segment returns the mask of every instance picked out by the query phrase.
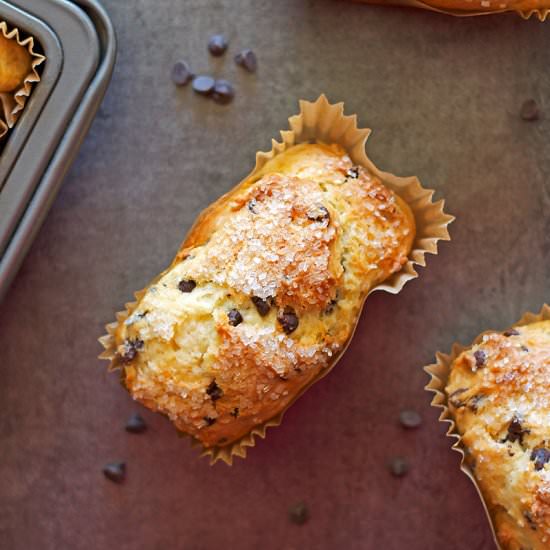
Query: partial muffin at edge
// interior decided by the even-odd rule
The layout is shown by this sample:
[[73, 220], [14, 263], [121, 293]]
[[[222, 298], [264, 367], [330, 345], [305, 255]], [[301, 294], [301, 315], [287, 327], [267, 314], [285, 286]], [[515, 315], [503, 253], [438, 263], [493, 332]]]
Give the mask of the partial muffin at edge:
[[462, 353], [453, 362], [446, 391], [450, 410], [456, 422], [466, 454], [466, 461], [474, 473], [493, 520], [499, 541], [506, 550], [541, 550], [550, 548], [550, 320], [506, 330], [502, 333], [490, 333], [483, 336], [480, 342]]

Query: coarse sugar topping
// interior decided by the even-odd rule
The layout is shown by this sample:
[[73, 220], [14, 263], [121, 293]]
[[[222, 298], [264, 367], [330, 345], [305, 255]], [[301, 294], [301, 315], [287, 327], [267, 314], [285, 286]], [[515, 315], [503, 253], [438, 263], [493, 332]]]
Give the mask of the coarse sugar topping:
[[214, 234], [206, 246], [197, 250], [194, 258], [187, 261], [186, 271], [195, 278], [207, 278], [221, 285], [226, 285], [248, 295], [265, 299], [276, 296], [278, 304], [292, 304], [301, 309], [326, 307], [333, 295], [342, 268], [331, 266], [331, 248], [337, 236], [338, 222], [329, 215], [327, 206], [323, 204], [323, 194], [318, 185], [312, 181], [275, 174], [264, 177], [239, 203], [238, 209]]

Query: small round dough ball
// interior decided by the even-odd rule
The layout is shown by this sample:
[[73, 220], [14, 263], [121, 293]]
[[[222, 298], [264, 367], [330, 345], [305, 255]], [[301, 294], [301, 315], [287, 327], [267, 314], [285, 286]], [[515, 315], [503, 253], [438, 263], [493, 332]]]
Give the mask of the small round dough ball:
[[13, 39], [8, 39], [0, 34], [0, 93], [12, 92], [22, 84], [25, 78], [31, 72], [31, 56], [27, 49], [20, 45]]

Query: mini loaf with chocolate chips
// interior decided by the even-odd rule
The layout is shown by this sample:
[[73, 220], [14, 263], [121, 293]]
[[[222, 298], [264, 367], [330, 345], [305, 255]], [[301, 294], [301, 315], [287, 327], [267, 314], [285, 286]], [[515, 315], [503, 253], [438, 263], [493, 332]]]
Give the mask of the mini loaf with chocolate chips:
[[340, 147], [304, 143], [290, 148], [267, 162], [263, 168], [208, 208], [198, 219], [170, 267], [147, 288], [119, 322], [114, 334], [119, 351], [113, 364], [123, 369], [123, 382], [133, 397], [151, 409], [167, 415], [178, 429], [195, 437], [206, 447], [230, 445], [249, 433], [253, 428], [278, 415], [312, 381], [337, 358], [352, 334], [364, 299], [369, 290], [405, 265], [415, 236], [415, 222], [407, 205], [364, 168], [355, 165]]
[[452, 364], [447, 390], [449, 408], [461, 436], [467, 462], [471, 467], [492, 517], [496, 532], [502, 548], [508, 550], [530, 549], [539, 550], [550, 548], [550, 321], [541, 321], [498, 333], [488, 333], [482, 336], [478, 343], [458, 356]]

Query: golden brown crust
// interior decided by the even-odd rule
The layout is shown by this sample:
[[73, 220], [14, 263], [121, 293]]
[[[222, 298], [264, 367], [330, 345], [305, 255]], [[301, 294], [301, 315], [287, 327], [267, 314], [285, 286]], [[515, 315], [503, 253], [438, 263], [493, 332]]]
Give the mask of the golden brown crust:
[[453, 362], [447, 388], [449, 409], [456, 422], [466, 453], [466, 460], [473, 471], [493, 519], [498, 538], [504, 548], [518, 550], [524, 548], [537, 550], [550, 547], [550, 321], [541, 321], [500, 333], [489, 333], [483, 336], [480, 343], [460, 354]]
[[31, 56], [26, 48], [18, 44], [16, 40], [5, 38], [0, 32], [0, 93], [11, 92], [21, 85], [26, 77], [31, 71]]
[[340, 224], [331, 208], [323, 206], [323, 194], [316, 182], [285, 177], [279, 174], [272, 174], [265, 177], [228, 205], [230, 214], [214, 232], [205, 247], [183, 249], [188, 256], [186, 274], [195, 281], [211, 281], [234, 289], [246, 295], [263, 298], [276, 297], [278, 306], [290, 305], [302, 311], [312, 308], [324, 309], [335, 295], [336, 285], [342, 272], [341, 263], [330, 260], [338, 257], [333, 250]]
[[363, 168], [355, 167], [347, 155], [336, 146], [298, 145], [269, 161], [261, 172], [212, 204], [198, 219], [170, 267], [154, 281], [115, 331], [119, 365], [124, 368], [124, 381], [132, 396], [151, 408], [167, 414], [178, 428], [194, 436], [206, 447], [229, 444], [249, 433], [252, 428], [279, 414], [343, 349], [353, 330], [364, 298], [372, 287], [403, 267], [414, 240], [414, 221], [408, 206]]

